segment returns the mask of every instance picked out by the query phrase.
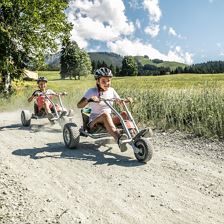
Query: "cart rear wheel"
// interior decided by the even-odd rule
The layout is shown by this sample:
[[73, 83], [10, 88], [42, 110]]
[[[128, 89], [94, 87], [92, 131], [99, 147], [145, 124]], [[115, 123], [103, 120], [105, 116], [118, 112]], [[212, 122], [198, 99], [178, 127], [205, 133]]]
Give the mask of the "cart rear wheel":
[[139, 149], [139, 152], [136, 152], [134, 153], [137, 160], [140, 162], [146, 163], [148, 161], [152, 158], [153, 151], [152, 147], [153, 148], [149, 140], [150, 139], [144, 138], [140, 138], [135, 141], [135, 147]]
[[80, 140], [80, 133], [78, 128], [76, 124], [72, 123], [68, 123], [64, 125], [63, 132], [63, 136], [64, 142], [66, 146], [67, 147], [71, 149], [76, 148]]
[[21, 113], [21, 122], [23, 126], [30, 126], [31, 122], [31, 115], [30, 111], [26, 110], [23, 110]]

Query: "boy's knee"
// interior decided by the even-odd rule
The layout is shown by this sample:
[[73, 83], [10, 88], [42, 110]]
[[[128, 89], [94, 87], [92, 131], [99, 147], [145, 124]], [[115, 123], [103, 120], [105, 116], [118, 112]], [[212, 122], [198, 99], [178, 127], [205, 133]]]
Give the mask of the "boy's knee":
[[121, 114], [122, 118], [126, 120], [128, 117], [127, 112], [126, 111], [122, 111]]

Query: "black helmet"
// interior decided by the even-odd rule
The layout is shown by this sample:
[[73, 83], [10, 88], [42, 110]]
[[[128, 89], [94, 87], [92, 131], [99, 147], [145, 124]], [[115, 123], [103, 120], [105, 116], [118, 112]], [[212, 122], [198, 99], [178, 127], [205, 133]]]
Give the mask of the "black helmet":
[[100, 68], [96, 70], [95, 69], [94, 75], [95, 79], [99, 79], [101, 77], [113, 77], [112, 71], [109, 69], [105, 67], [102, 67]]
[[37, 80], [37, 84], [38, 83], [41, 81], [43, 81], [47, 83], [48, 82], [47, 78], [43, 77], [39, 77]]

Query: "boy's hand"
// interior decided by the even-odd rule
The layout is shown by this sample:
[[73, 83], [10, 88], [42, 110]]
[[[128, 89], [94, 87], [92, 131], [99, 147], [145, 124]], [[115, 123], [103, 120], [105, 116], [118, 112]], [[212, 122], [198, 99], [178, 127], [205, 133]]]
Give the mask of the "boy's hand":
[[122, 99], [117, 99], [114, 101], [118, 104], [122, 104], [122, 100], [123, 101], [126, 103], [133, 103], [133, 99], [130, 97], [126, 97], [128, 98], [121, 100]]
[[118, 98], [116, 99], [115, 100], [115, 104], [116, 102], [119, 106], [120, 105], [122, 104], [122, 100]]
[[127, 97], [125, 101], [125, 102], [129, 103], [133, 103], [133, 99], [131, 97]]

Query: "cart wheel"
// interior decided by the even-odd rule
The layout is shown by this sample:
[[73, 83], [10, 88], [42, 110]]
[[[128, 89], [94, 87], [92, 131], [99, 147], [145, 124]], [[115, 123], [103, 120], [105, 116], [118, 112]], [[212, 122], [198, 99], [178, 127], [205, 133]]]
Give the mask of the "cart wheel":
[[31, 122], [31, 113], [27, 110], [23, 110], [21, 113], [21, 121], [22, 125], [28, 127], [26, 126], [30, 126]]
[[80, 133], [78, 127], [77, 128], [76, 124], [72, 123], [68, 123], [64, 125], [63, 132], [63, 136], [64, 142], [66, 146], [67, 147], [71, 149], [74, 148], [76, 148], [80, 140]]
[[151, 159], [152, 157], [153, 152], [151, 143], [150, 143], [149, 139], [145, 138], [140, 138], [136, 140], [134, 144], [135, 144], [135, 148], [136, 146], [139, 150], [139, 152], [135, 153], [134, 152], [136, 159], [140, 162], [141, 162], [145, 163]]

